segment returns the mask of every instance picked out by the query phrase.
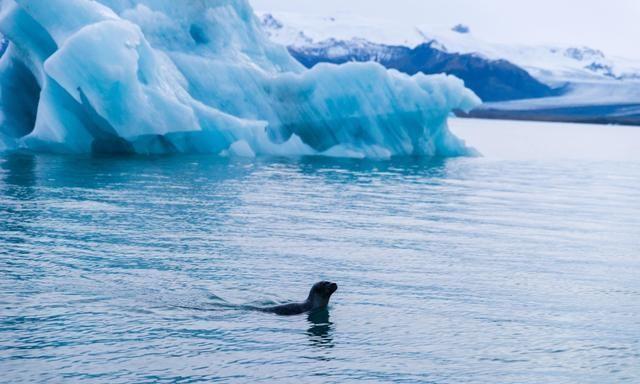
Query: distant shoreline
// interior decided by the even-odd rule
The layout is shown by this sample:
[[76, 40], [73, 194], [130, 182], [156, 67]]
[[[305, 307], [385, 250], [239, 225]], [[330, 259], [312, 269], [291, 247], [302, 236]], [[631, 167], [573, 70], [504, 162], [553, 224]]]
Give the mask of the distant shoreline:
[[[491, 108], [479, 108], [467, 113], [460, 111], [456, 111], [456, 116], [462, 118], [473, 118], [497, 120], [507, 120], [530, 121], [572, 123], [616, 125], [640, 126], [640, 104], [634, 103], [628, 104], [617, 104], [597, 106], [582, 106], [562, 107], [522, 110], [524, 109], [510, 110]], [[624, 114], [625, 111], [633, 110], [632, 113]]]

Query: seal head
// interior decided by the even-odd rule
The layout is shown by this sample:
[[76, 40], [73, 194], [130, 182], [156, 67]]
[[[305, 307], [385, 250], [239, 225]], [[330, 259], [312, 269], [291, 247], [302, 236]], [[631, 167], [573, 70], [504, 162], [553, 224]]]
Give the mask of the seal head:
[[307, 301], [308, 303], [312, 304], [311, 310], [313, 310], [327, 307], [330, 299], [333, 293], [337, 291], [338, 287], [336, 283], [325, 281], [316, 283], [311, 289]]

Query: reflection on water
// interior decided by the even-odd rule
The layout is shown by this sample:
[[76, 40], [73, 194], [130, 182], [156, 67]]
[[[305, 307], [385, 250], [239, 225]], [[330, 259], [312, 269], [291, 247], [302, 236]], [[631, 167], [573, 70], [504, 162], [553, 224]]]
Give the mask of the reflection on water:
[[0, 158], [0, 168], [3, 172], [2, 173], [4, 183], [2, 185], [6, 188], [5, 195], [13, 196], [17, 199], [26, 200], [31, 200], [33, 197], [33, 189], [36, 185], [36, 176], [35, 172], [37, 163], [35, 155], [26, 153], [16, 152], [10, 152]]
[[[309, 382], [566, 383], [637, 382], [640, 375], [640, 278], [640, 200], [640, 162], [599, 160], [551, 161], [496, 160], [491, 157], [429, 161], [410, 159], [381, 162], [310, 158], [240, 160], [193, 156], [142, 158], [90, 158], [9, 153], [0, 156], [0, 371], [8, 382], [292, 382]], [[310, 283], [322, 280], [338, 281], [341, 288], [332, 299], [331, 309], [303, 316], [281, 317], [254, 311], [227, 308], [224, 303], [260, 303], [298, 299], [307, 294]]]
[[329, 309], [324, 309], [311, 312], [308, 316], [308, 320], [310, 325], [307, 333], [312, 343], [315, 345], [323, 347], [333, 347], [332, 328], [333, 324], [330, 320]]
[[[37, 183], [36, 172], [37, 161], [35, 155], [16, 152], [0, 157], [0, 176], [2, 180], [0, 186], [0, 229], [4, 242], [16, 244], [28, 242], [26, 235], [29, 231], [28, 224], [33, 222], [39, 213], [35, 203], [28, 203], [36, 199], [36, 188]], [[0, 255], [11, 250], [8, 248], [0, 247]], [[16, 204], [5, 204], [5, 199], [15, 200]], [[12, 252], [21, 252], [22, 250], [17, 249]], [[6, 273], [15, 273], [10, 270]]]

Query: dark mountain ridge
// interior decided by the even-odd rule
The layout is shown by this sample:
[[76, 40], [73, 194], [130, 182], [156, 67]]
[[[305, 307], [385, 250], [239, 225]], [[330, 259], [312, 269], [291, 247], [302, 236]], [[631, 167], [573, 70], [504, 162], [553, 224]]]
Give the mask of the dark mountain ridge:
[[412, 75], [421, 72], [427, 74], [445, 73], [457, 76], [485, 102], [490, 102], [547, 97], [561, 94], [561, 89], [554, 89], [532, 77], [527, 71], [505, 60], [491, 60], [476, 54], [449, 53], [435, 47], [432, 42], [419, 45], [414, 48], [378, 44], [356, 39], [349, 41], [331, 39], [320, 43], [302, 47], [290, 46], [289, 51], [296, 59], [309, 68], [324, 62], [339, 64], [353, 61], [360, 62], [375, 61], [388, 68]]

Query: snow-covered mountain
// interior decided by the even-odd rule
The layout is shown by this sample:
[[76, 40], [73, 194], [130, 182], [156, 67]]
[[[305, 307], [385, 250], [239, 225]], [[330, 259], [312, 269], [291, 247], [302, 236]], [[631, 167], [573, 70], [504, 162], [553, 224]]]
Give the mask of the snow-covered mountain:
[[588, 78], [593, 79], [640, 79], [640, 62], [618, 57], [608, 57], [601, 50], [580, 46], [569, 47], [557, 46], [534, 46], [498, 44], [484, 41], [475, 37], [471, 28], [462, 24], [448, 28], [425, 26], [412, 26], [351, 16], [319, 17], [289, 13], [258, 13], [262, 18], [263, 24], [274, 41], [287, 46], [306, 47], [332, 39], [343, 41], [362, 40], [383, 45], [400, 46], [411, 48], [430, 42], [442, 51], [452, 53], [474, 53], [493, 60], [507, 60], [525, 69], [538, 78], [547, 81], [552, 85], [562, 81]]
[[287, 46], [291, 54], [309, 68], [319, 62], [376, 61], [390, 68], [409, 73], [422, 72], [429, 73], [446, 72], [462, 78], [486, 103], [473, 113], [488, 117], [531, 118], [584, 121], [640, 124], [639, 108], [640, 102], [640, 62], [618, 57], [611, 57], [599, 50], [587, 47], [506, 45], [483, 41], [475, 36], [471, 27], [462, 24], [446, 28], [396, 24], [386, 21], [372, 20], [351, 15], [338, 15], [334, 17], [317, 17], [287, 13], [260, 13], [261, 20], [272, 40]]

